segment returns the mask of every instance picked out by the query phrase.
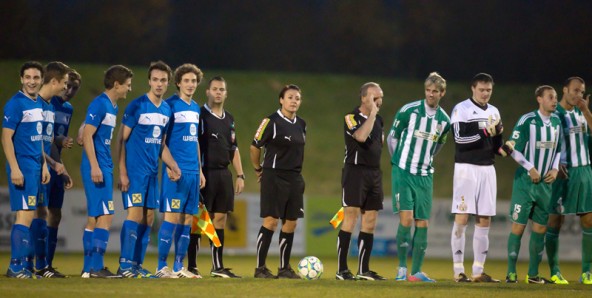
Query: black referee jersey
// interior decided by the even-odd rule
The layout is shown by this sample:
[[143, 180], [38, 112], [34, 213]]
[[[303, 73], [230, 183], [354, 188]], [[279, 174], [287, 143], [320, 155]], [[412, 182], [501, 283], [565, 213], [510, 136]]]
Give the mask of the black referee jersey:
[[503, 142], [501, 134], [494, 137], [487, 137], [484, 132], [488, 122], [499, 118], [500, 114], [497, 108], [490, 104], [483, 106], [477, 103], [471, 98], [469, 98], [457, 104], [452, 111], [451, 122], [453, 127], [455, 144], [455, 163], [465, 163], [477, 165], [490, 165], [494, 164], [494, 158], [497, 151], [502, 145]]
[[200, 113], [201, 119], [198, 137], [202, 156], [203, 168], [220, 169], [226, 168], [231, 163], [237, 148], [237, 144], [234, 119], [232, 115], [225, 110], [220, 118], [212, 112], [206, 104], [201, 107]]
[[303, 162], [306, 128], [306, 122], [301, 118], [296, 116], [294, 120], [287, 118], [278, 110], [277, 112], [272, 114], [267, 118], [263, 119], [255, 135], [252, 145], [258, 148], [264, 147], [264, 157], [262, 167], [283, 170], [301, 171]]
[[345, 115], [344, 127], [345, 149], [345, 157], [344, 164], [361, 165], [376, 168], [380, 168], [380, 159], [384, 137], [383, 132], [383, 120], [381, 116], [377, 114], [372, 130], [365, 142], [361, 143], [355, 140], [353, 136], [354, 132], [362, 126], [367, 119], [367, 117], [361, 113], [358, 106], [353, 112]]

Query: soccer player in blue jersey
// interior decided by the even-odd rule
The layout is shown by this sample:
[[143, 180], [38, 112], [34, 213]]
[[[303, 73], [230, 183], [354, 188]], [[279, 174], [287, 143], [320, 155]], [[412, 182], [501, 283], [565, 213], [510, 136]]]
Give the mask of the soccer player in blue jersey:
[[80, 168], [87, 201], [88, 221], [83, 236], [84, 258], [84, 265], [81, 278], [114, 278], [121, 277], [109, 271], [104, 265], [104, 254], [107, 247], [109, 236], [109, 229], [113, 218], [114, 208], [112, 195], [113, 191], [113, 164], [111, 156], [111, 142], [118, 112], [117, 101], [125, 98], [127, 94], [131, 89], [132, 71], [124, 66], [120, 65], [113, 65], [105, 72], [104, 81], [105, 91], [91, 102], [87, 110], [83, 132], [83, 143], [84, 149]]
[[[54, 140], [51, 153], [51, 158], [56, 161], [63, 164], [61, 160], [61, 153], [64, 148], [71, 148], [74, 140], [68, 136], [69, 127], [73, 112], [73, 107], [69, 102], [77, 93], [81, 84], [81, 75], [72, 68], [68, 74], [68, 80], [66, 85], [66, 89], [61, 95], [52, 97], [51, 102], [55, 110], [54, 133]], [[53, 259], [57, 244], [58, 229], [62, 216], [61, 212], [65, 190], [72, 188], [73, 182], [66, 168], [60, 176], [55, 170], [50, 169], [51, 179], [49, 186], [48, 209], [47, 223], [48, 231], [48, 244], [47, 261], [49, 268], [53, 268]]]
[[11, 231], [11, 260], [7, 272], [7, 276], [13, 278], [33, 278], [32, 272], [26, 268], [28, 253], [31, 249], [30, 227], [35, 213], [41, 182], [45, 184], [49, 182], [50, 177], [43, 154], [42, 145], [42, 128], [43, 117], [41, 100], [38, 99], [38, 93], [43, 80], [44, 70], [43, 66], [37, 62], [26, 62], [21, 66], [20, 75], [22, 89], [5, 104], [3, 112], [2, 144], [7, 163], [6, 166], [10, 199], [11, 210], [16, 213], [16, 218]]
[[120, 179], [119, 186], [122, 192], [123, 207], [128, 211], [127, 217], [123, 224], [121, 234], [121, 245], [120, 266], [117, 273], [125, 277], [152, 277], [151, 273], [142, 267], [146, 249], [150, 240], [150, 232], [154, 217], [154, 209], [158, 207], [160, 203], [158, 189], [158, 173], [159, 159], [160, 155], [170, 170], [168, 174], [171, 180], [176, 181], [181, 177], [181, 171], [172, 157], [167, 146], [163, 141], [168, 127], [171, 111], [169, 105], [163, 101], [172, 72], [169, 66], [161, 61], [151, 63], [148, 72], [150, 90], [145, 94], [134, 100], [126, 107], [119, 136], [120, 149], [119, 154]]
[[[188, 250], [192, 220], [192, 215], [198, 213], [199, 189], [205, 185], [205, 180], [202, 173], [199, 158], [200, 154], [198, 140], [198, 128], [200, 120], [200, 110], [199, 106], [192, 97], [203, 77], [201, 70], [193, 64], [184, 64], [175, 69], [174, 80], [179, 92], [166, 100], [171, 109], [171, 117], [166, 136], [166, 143], [174, 159], [183, 173], [182, 179], [173, 182], [169, 178], [169, 171], [163, 166], [160, 211], [165, 214], [158, 236], [158, 266], [155, 275], [162, 278], [201, 278], [201, 275], [190, 272], [183, 265], [184, 258]], [[167, 256], [174, 241], [175, 245], [175, 257], [172, 271], [167, 265]]]
[[[69, 67], [61, 62], [54, 61], [49, 63], [45, 66], [45, 70], [44, 81], [38, 96], [41, 101], [42, 105], [44, 119], [42, 129], [44, 153], [48, 166], [59, 174], [63, 174], [65, 170], [64, 166], [50, 157], [54, 136], [54, 123], [55, 115], [54, 108], [51, 102], [51, 98], [60, 94], [66, 89], [67, 75], [70, 70]], [[49, 189], [50, 185], [46, 184], [41, 187], [39, 197], [37, 203], [36, 215], [31, 224], [31, 237], [33, 241], [34, 251], [30, 251], [30, 258], [34, 255], [36, 259], [35, 268], [37, 277], [50, 278], [61, 278], [66, 277], [48, 265], [46, 257], [48, 250], [48, 233], [47, 222]]]

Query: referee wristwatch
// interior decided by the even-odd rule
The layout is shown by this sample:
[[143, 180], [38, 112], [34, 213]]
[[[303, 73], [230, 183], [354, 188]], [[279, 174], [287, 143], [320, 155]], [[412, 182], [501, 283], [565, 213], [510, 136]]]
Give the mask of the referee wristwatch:
[[237, 175], [237, 180], [239, 178], [243, 180], [245, 180], [245, 175], [243, 174], [239, 174], [241, 175]]

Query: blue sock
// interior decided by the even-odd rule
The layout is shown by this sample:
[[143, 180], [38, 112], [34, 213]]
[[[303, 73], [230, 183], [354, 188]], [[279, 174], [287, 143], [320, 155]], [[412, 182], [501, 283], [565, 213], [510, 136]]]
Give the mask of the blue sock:
[[167, 259], [172, 243], [173, 234], [175, 226], [176, 225], [167, 221], [163, 221], [159, 231], [158, 240], [158, 266], [157, 270], [159, 270], [166, 266], [167, 266]]
[[133, 261], [140, 267], [143, 263], [143, 262], [148, 244], [150, 240], [150, 232], [151, 228], [146, 225], [138, 224], [138, 230], [137, 234], [138, 240], [136, 243], [134, 251], [134, 256]]
[[178, 254], [179, 245], [179, 240], [181, 237], [183, 233], [183, 229], [184, 225], [180, 224], [176, 224], [174, 228], [175, 230], [174, 238], [175, 248], [175, 252], [174, 250], [175, 256]]
[[47, 226], [48, 234], [48, 245], [47, 258], [47, 262], [50, 267], [52, 267], [54, 255], [55, 255], [55, 251], [57, 246], [57, 242], [58, 228], [51, 227]]
[[92, 263], [91, 270], [98, 271], [104, 268], [104, 255], [107, 247], [109, 236], [109, 231], [105, 229], [95, 228], [93, 233], [92, 244], [93, 245], [92, 250]]
[[83, 268], [83, 272], [90, 272], [92, 263], [92, 245], [93, 231], [91, 230], [85, 229], [83, 235], [82, 242], [83, 240], [84, 257]]
[[185, 225], [177, 224], [175, 234], [179, 234], [179, 237], [174, 237], [177, 238], [175, 245], [175, 259], [173, 269], [175, 271], [180, 271], [183, 267], [183, 262], [187, 252], [189, 245], [190, 239], [190, 235], [191, 225]]
[[138, 223], [130, 220], [125, 220], [123, 224], [121, 235], [122, 243], [121, 241], [120, 264], [120, 268], [123, 270], [131, 268], [133, 264], [134, 254], [134, 250], [139, 238], [138, 227]]
[[40, 270], [47, 266], [46, 255], [47, 257], [47, 235], [48, 237], [47, 222], [42, 219], [37, 218], [32, 220], [31, 227], [32, 236], [33, 240], [34, 252], [36, 258], [36, 262], [35, 269]]
[[15, 272], [22, 271], [23, 267], [22, 261], [26, 258], [29, 247], [30, 232], [29, 228], [23, 225], [17, 224], [13, 224], [11, 232], [11, 260], [10, 269]]

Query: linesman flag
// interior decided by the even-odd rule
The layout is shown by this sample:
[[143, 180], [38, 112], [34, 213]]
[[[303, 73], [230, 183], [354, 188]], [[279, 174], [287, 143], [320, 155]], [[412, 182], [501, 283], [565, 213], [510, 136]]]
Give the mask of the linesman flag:
[[339, 210], [333, 217], [330, 221], [330, 223], [334, 228], [335, 229], [340, 225], [344, 218], [344, 209], [342, 206]]
[[221, 243], [215, 230], [215, 228], [212, 222], [208, 212], [205, 206], [200, 201], [199, 206], [199, 210], [197, 214], [193, 216], [191, 231], [192, 234], [199, 234], [197, 233], [205, 234], [211, 240], [215, 247], [220, 247]]

